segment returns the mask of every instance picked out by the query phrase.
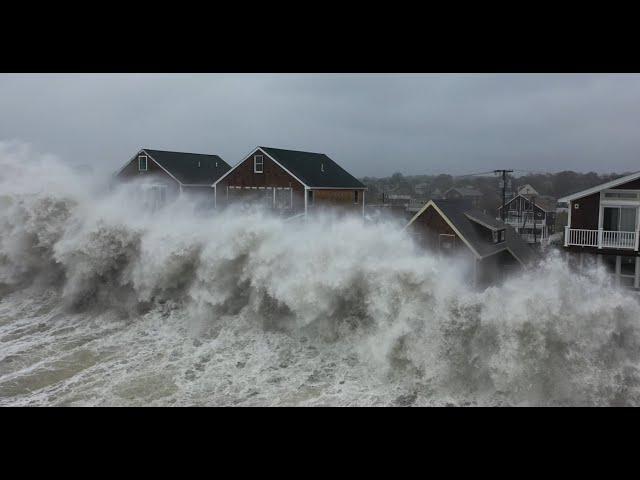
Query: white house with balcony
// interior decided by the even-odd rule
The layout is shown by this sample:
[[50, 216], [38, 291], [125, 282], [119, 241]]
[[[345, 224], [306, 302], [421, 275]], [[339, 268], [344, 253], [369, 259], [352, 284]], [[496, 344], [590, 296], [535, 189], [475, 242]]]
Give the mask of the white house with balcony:
[[561, 198], [558, 202], [567, 202], [569, 207], [567, 223], [564, 234], [564, 248], [579, 255], [581, 265], [585, 263], [585, 255], [593, 257], [597, 263], [605, 263], [614, 273], [616, 283], [640, 289], [640, 265], [638, 228], [640, 224], [640, 171], [606, 183]]

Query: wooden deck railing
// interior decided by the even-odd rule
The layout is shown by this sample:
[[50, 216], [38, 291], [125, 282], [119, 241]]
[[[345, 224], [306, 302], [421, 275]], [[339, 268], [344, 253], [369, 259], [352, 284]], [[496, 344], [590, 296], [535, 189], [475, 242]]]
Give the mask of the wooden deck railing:
[[626, 249], [630, 249], [638, 251], [638, 243], [639, 237], [638, 232], [597, 230], [583, 229], [572, 229], [567, 226], [565, 229], [565, 246], [577, 246], [601, 248]]

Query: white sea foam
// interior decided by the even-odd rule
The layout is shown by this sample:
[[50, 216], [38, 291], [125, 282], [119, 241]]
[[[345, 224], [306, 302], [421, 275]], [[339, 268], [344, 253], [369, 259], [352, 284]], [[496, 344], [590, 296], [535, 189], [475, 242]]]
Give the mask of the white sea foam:
[[463, 264], [421, 252], [397, 226], [383, 223], [363, 225], [362, 220], [321, 218], [311, 222], [287, 222], [262, 213], [236, 210], [213, 214], [194, 213], [186, 199], [150, 215], [121, 190], [112, 191], [68, 168], [52, 157], [39, 155], [21, 144], [0, 143], [0, 405], [444, 405], [608, 405], [639, 404], [640, 306], [633, 293], [612, 288], [606, 273], [598, 269], [581, 276], [567, 267], [558, 254], [550, 254], [538, 268], [499, 286], [474, 293], [464, 280], [468, 274]]

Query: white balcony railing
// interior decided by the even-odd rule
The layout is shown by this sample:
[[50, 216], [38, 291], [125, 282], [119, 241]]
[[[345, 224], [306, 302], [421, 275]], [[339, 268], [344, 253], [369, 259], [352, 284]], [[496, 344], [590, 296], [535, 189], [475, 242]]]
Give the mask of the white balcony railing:
[[565, 246], [577, 246], [603, 248], [624, 249], [629, 249], [638, 251], [638, 241], [639, 237], [638, 232], [617, 231], [578, 229], [572, 229], [567, 226], [565, 229]]

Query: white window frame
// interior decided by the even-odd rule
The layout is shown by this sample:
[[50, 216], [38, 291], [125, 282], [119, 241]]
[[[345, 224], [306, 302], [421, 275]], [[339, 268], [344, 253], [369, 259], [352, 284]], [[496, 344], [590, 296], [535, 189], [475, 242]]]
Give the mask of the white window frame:
[[[138, 170], [141, 171], [148, 171], [148, 156], [146, 155], [139, 155], [138, 158]], [[142, 168], [141, 163], [142, 159], [144, 159], [144, 168]]]
[[[254, 155], [254, 173], [264, 173], [264, 156], [262, 155]], [[258, 164], [260, 168], [259, 170], [258, 168]], [[259, 159], [259, 164], [258, 162]]]
[[[456, 235], [450, 234], [439, 234], [438, 239], [438, 250], [441, 251], [452, 251], [456, 246]], [[450, 247], [443, 247], [443, 240], [445, 240], [445, 244], [450, 242]]]

